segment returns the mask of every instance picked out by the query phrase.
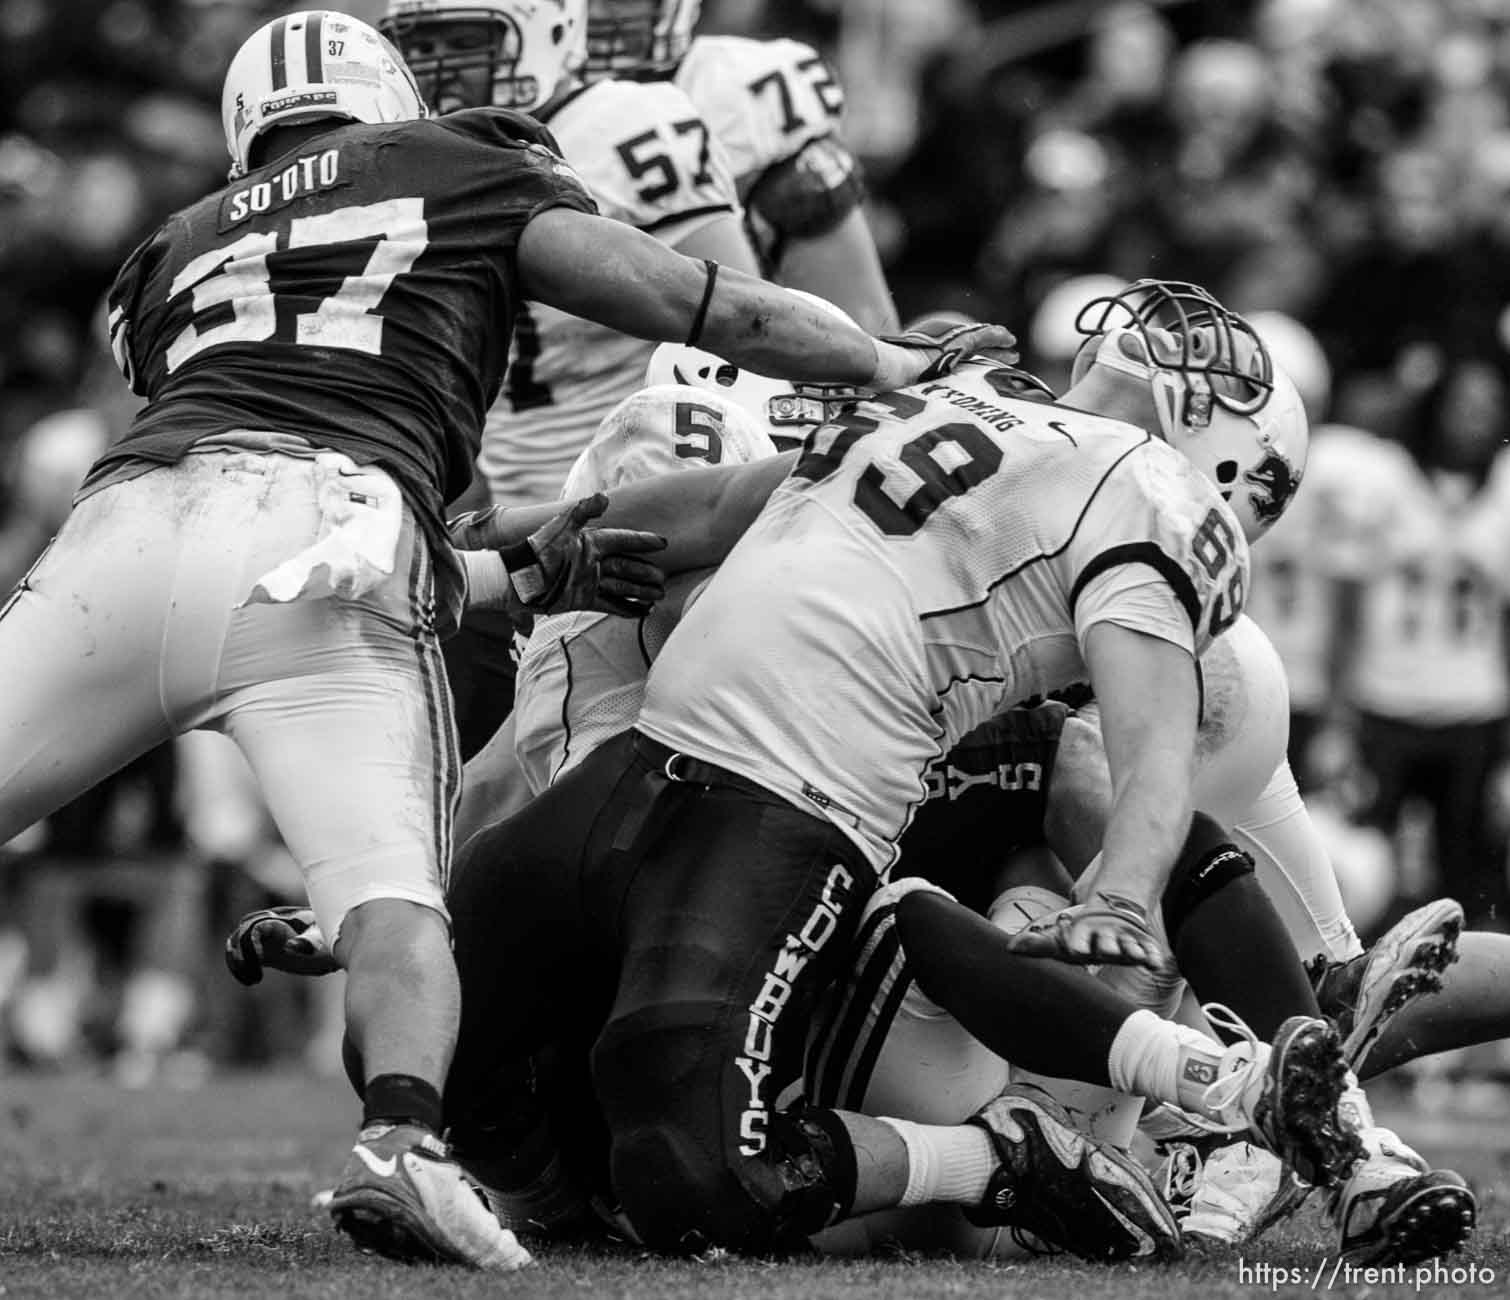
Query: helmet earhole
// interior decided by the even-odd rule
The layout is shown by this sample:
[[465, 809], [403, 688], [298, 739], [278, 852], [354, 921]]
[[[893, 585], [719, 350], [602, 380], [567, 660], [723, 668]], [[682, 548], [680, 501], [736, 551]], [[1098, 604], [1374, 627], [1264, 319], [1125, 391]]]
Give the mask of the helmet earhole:
[[1230, 484], [1236, 479], [1239, 467], [1235, 460], [1224, 460], [1217, 465], [1215, 472], [1218, 482], [1224, 485]]
[[716, 382], [725, 387], [732, 387], [739, 379], [739, 368], [728, 363], [719, 366], [714, 376]]

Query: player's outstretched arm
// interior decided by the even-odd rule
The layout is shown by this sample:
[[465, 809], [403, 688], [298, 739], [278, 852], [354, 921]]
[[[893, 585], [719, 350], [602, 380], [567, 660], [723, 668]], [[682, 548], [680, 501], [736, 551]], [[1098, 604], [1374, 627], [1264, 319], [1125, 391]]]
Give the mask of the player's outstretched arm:
[[730, 270], [711, 270], [707, 263], [684, 257], [630, 226], [567, 208], [551, 208], [532, 219], [519, 239], [518, 264], [525, 291], [531, 298], [622, 332], [657, 341], [688, 341], [755, 372], [796, 380], [850, 384], [885, 391], [950, 371], [961, 358], [983, 350], [1010, 349], [1015, 339], [1000, 326], [973, 326], [941, 340], [909, 335], [895, 342], [878, 339], [773, 284]]
[[[664, 538], [667, 546], [654, 557], [656, 565], [667, 574], [718, 565], [753, 522], [771, 494], [787, 476], [799, 453], [792, 452], [748, 464], [687, 471], [656, 477], [620, 487], [609, 496], [607, 510], [594, 522], [602, 528], [631, 530]], [[547, 505], [489, 509], [459, 518], [450, 526], [453, 543], [464, 551], [499, 551], [515, 546], [561, 513], [560, 502]]]
[[[1101, 729], [1112, 785], [1112, 803], [1103, 839], [1101, 868], [1077, 886], [1077, 899], [1128, 900], [1152, 918], [1190, 827], [1199, 695], [1195, 662], [1188, 650], [1166, 640], [1106, 621], [1093, 625], [1086, 634], [1085, 654], [1101, 712]], [[1085, 942], [1090, 945], [1107, 941], [1090, 927]]]
[[675, 227], [657, 229], [660, 240], [684, 256], [695, 259], [709, 259], [719, 262], [722, 267], [758, 276], [760, 272], [759, 262], [740, 218], [730, 212], [703, 222], [686, 233], [680, 233]]

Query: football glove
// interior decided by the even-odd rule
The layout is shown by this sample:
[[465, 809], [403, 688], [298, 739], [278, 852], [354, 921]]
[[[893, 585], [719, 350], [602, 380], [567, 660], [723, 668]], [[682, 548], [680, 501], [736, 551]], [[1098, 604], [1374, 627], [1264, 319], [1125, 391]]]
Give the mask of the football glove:
[[330, 974], [339, 968], [309, 907], [284, 906], [256, 911], [242, 918], [226, 941], [225, 960], [231, 974], [239, 983], [250, 987], [260, 982], [267, 967], [293, 974], [311, 976]]
[[1052, 958], [1078, 965], [1137, 965], [1161, 972], [1172, 966], [1172, 958], [1150, 926], [1144, 908], [1131, 899], [1115, 894], [1097, 892], [1083, 903], [1074, 904], [1043, 917], [1008, 938], [1008, 947], [1025, 956]]
[[917, 329], [877, 339], [878, 364], [870, 386], [879, 391], [886, 391], [936, 379], [952, 372], [962, 361], [978, 354], [1006, 364], [1015, 364], [1019, 358], [1015, 345], [1016, 337], [1002, 326], [971, 323], [948, 326], [939, 332]]
[[[530, 615], [586, 610], [639, 618], [664, 594], [664, 574], [655, 563], [643, 557], [666, 548], [665, 539], [653, 533], [623, 528], [590, 528], [585, 525], [608, 509], [608, 497], [601, 492], [566, 507], [523, 541], [498, 547], [522, 613]], [[493, 549], [489, 540], [496, 526], [496, 509], [454, 520], [450, 530], [454, 544], [463, 549]]]

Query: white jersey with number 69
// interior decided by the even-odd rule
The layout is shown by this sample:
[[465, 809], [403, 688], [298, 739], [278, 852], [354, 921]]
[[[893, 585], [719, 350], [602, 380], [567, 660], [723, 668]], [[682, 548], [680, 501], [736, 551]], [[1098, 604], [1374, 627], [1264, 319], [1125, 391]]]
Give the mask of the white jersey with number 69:
[[1088, 679], [1083, 649], [1090, 627], [1106, 620], [1199, 652], [1242, 612], [1249, 558], [1238, 523], [1213, 486], [1178, 453], [1137, 427], [1049, 404], [995, 396], [973, 365], [964, 376], [870, 399], [813, 435], [798, 465], [671, 635], [650, 673], [639, 726], [658, 741], [732, 769], [840, 826], [881, 870], [923, 796], [926, 765], [985, 719], [1014, 702]]
[[[550, 128], [564, 156], [596, 202], [600, 213], [676, 243], [711, 219], [740, 211], [733, 178], [721, 146], [687, 96], [672, 83], [609, 80], [584, 87], [549, 104], [536, 115]], [[655, 345], [537, 303], [527, 303], [517, 317], [506, 381], [486, 420], [479, 463], [495, 502], [506, 505], [529, 504], [557, 496], [577, 455], [586, 447], [602, 419], [622, 400], [643, 386], [646, 366]]]

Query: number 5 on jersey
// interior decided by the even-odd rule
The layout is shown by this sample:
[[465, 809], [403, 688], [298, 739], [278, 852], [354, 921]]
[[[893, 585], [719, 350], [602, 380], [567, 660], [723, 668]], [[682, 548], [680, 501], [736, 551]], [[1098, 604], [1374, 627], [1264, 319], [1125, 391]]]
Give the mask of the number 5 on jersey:
[[[286, 239], [280, 231], [252, 232], [190, 261], [175, 277], [169, 289], [169, 302], [192, 290], [193, 321], [179, 333], [167, 351], [167, 369], [170, 374], [204, 349], [231, 342], [258, 342], [276, 338], [284, 342], [381, 354], [384, 321], [376, 311], [396, 277], [410, 270], [429, 242], [422, 198], [402, 198], [297, 218], [290, 222]], [[317, 298], [308, 285], [296, 286], [294, 256], [300, 249], [373, 240], [371, 252], [356, 274], [349, 275], [311, 311], [279, 311], [281, 296], [307, 303]], [[288, 278], [279, 283], [280, 260], [287, 261]]]

